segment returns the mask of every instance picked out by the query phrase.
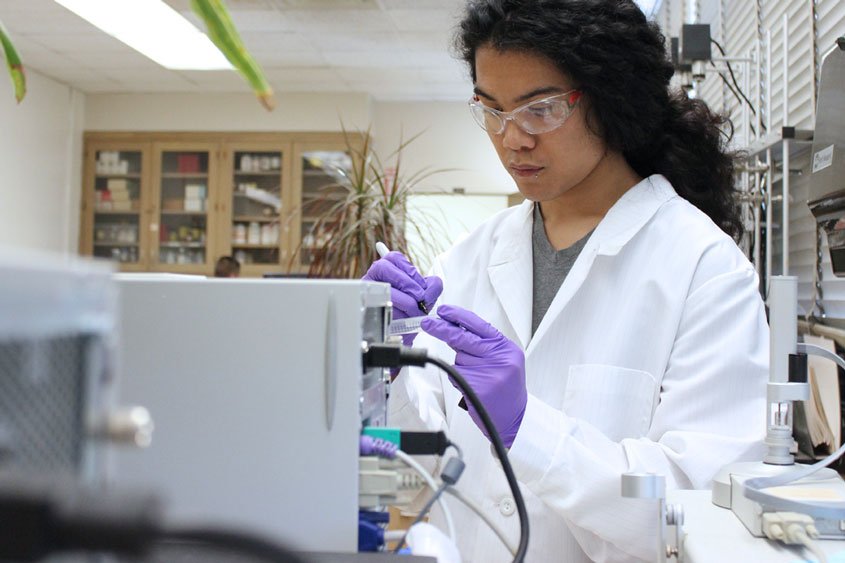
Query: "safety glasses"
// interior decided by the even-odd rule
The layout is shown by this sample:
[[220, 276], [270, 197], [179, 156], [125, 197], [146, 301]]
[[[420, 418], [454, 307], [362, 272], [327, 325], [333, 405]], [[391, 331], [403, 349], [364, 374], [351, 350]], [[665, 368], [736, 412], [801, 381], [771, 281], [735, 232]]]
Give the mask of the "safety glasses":
[[578, 89], [533, 101], [509, 112], [500, 111], [486, 106], [475, 96], [468, 102], [472, 114], [477, 123], [490, 134], [501, 134], [505, 128], [506, 121], [511, 120], [522, 130], [530, 134], [540, 134], [554, 130], [562, 126], [572, 112], [576, 104], [583, 94]]

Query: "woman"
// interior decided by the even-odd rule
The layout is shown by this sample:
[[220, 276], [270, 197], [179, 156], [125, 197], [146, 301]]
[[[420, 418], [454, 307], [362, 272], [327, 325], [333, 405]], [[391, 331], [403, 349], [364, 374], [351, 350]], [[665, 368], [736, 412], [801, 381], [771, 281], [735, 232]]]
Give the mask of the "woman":
[[[475, 94], [469, 106], [527, 201], [495, 216], [436, 261], [433, 277], [422, 278], [399, 252], [375, 262], [366, 278], [391, 282], [396, 316], [420, 316], [419, 301], [437, 309], [413, 344], [454, 363], [486, 405], [507, 447], [530, 514], [531, 536], [527, 561], [654, 561], [656, 520], [653, 503], [620, 497], [620, 476], [628, 471], [665, 474], [668, 488], [709, 488], [715, 471], [729, 462], [761, 458], [768, 359], [768, 332], [755, 271], [732, 240], [742, 231], [733, 196], [732, 164], [720, 127], [724, 122], [699, 102], [668, 90], [672, 70], [659, 29], [629, 0], [471, 0], [460, 25], [457, 44], [472, 73]], [[467, 470], [459, 485], [517, 540], [519, 528], [509, 490], [473, 412], [458, 407], [461, 396], [441, 372], [414, 368], [398, 374], [391, 393], [392, 424], [441, 428], [466, 451]], [[479, 519], [452, 503], [460, 531], [458, 541], [464, 561], [507, 561], [511, 557]]]

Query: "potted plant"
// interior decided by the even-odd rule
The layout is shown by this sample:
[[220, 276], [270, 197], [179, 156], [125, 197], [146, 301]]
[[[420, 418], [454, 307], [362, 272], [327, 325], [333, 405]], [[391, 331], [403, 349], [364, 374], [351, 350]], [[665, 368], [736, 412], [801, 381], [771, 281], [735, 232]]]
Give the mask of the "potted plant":
[[[382, 241], [392, 250], [401, 251], [415, 264], [418, 258], [431, 258], [441, 250], [433, 235], [441, 225], [438, 219], [430, 216], [412, 217], [407, 214], [408, 198], [422, 181], [448, 170], [425, 168], [409, 173], [402, 164], [402, 151], [423, 133], [418, 133], [406, 141], [400, 136], [399, 146], [384, 160], [374, 151], [370, 129], [359, 135], [353, 135], [342, 126], [347, 153], [350, 157], [347, 166], [327, 163], [324, 169], [337, 180], [322, 188], [321, 211], [302, 239], [309, 244], [300, 242], [291, 259], [290, 268], [294, 270], [296, 262], [304, 253], [307, 247], [311, 254], [308, 277], [360, 279], [378, 256], [375, 247], [376, 242]], [[408, 248], [407, 232], [414, 232], [421, 242], [416, 248]]]

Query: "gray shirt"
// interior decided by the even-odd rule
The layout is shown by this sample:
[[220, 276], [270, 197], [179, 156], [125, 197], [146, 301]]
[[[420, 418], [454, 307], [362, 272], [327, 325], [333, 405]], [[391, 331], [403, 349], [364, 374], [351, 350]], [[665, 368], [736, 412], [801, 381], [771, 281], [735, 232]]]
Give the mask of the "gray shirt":
[[548, 239], [545, 230], [539, 204], [535, 203], [533, 217], [533, 296], [532, 319], [532, 336], [536, 330], [568, 273], [591, 235], [592, 231], [569, 247], [561, 250], [555, 250]]

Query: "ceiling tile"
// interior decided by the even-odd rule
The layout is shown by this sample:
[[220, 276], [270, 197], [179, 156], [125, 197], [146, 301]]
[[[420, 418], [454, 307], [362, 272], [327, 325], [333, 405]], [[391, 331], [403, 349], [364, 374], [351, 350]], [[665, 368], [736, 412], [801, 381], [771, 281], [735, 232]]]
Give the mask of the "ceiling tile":
[[346, 67], [337, 68], [338, 74], [346, 81], [359, 84], [366, 83], [377, 83], [399, 81], [409, 82], [422, 80], [422, 78], [417, 70], [399, 69], [356, 68]]
[[363, 52], [328, 51], [323, 53], [323, 57], [329, 65], [343, 67], [382, 68], [388, 69], [399, 68], [410, 68], [413, 63], [414, 54], [403, 50], [392, 50], [394, 51], [374, 52]]
[[363, 10], [326, 10], [322, 11], [306, 10], [296, 10], [283, 13], [296, 25], [295, 29], [303, 33], [332, 33], [336, 31], [345, 32], [395, 31], [397, 27], [391, 15], [383, 11]]
[[316, 50], [298, 33], [277, 31], [275, 32], [254, 32], [245, 36], [244, 41], [251, 53], [273, 51], [300, 52], [313, 52]]
[[257, 61], [265, 70], [271, 68], [296, 67], [312, 67], [327, 66], [327, 62], [324, 56], [320, 53], [313, 51], [251, 51]]
[[[370, 92], [379, 99], [436, 99], [459, 94], [463, 100], [468, 82], [463, 67], [449, 56], [451, 29], [465, 0], [227, 0], [227, 6], [247, 46], [280, 91], [350, 91], [352, 82], [356, 91]], [[50, 0], [0, 0], [0, 15], [16, 42], [27, 67], [88, 91], [154, 92], [211, 91], [243, 91], [244, 81], [234, 72], [170, 72]], [[190, 0], [165, 0], [169, 5], [199, 26], [204, 27], [190, 7]]]
[[292, 81], [315, 82], [328, 82], [335, 81], [341, 83], [343, 79], [341, 77], [335, 69], [327, 68], [298, 68], [296, 69], [268, 69], [265, 72], [269, 80], [273, 81], [294, 82]]
[[231, 15], [233, 22], [238, 30], [243, 35], [247, 35], [252, 32], [259, 31], [267, 32], [268, 31], [282, 32], [289, 31], [294, 32], [298, 29], [296, 24], [288, 15], [277, 10], [244, 10], [240, 11], [233, 11]]
[[386, 52], [395, 51], [400, 42], [398, 33], [390, 31], [376, 34], [351, 30], [340, 30], [330, 33], [309, 35], [305, 38], [313, 48], [328, 52], [336, 51], [355, 52]]

